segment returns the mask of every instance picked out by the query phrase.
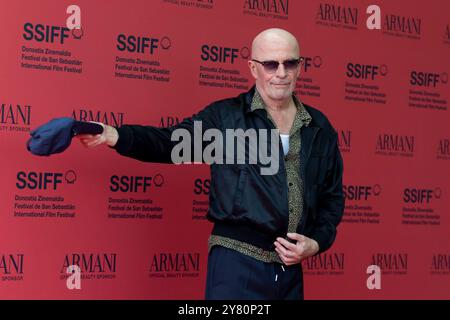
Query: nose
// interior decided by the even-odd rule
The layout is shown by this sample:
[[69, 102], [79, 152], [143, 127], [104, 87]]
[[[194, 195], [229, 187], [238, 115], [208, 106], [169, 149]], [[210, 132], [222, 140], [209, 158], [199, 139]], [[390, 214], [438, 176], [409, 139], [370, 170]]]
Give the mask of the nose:
[[280, 78], [285, 78], [287, 76], [287, 72], [283, 63], [279, 63], [276, 73], [276, 76]]

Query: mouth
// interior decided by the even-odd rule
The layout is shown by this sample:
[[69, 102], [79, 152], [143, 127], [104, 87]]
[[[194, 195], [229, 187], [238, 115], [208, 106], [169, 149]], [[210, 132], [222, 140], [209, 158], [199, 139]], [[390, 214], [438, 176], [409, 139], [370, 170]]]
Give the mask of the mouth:
[[278, 86], [287, 86], [290, 84], [288, 83], [274, 83], [271, 85]]

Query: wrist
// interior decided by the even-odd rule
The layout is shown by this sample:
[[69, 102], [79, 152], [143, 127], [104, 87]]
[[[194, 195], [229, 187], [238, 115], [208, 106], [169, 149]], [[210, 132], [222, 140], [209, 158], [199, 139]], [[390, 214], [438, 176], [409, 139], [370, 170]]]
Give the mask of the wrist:
[[105, 125], [105, 132], [106, 142], [108, 146], [113, 147], [116, 145], [119, 137], [118, 132], [116, 128], [108, 125]]
[[319, 253], [320, 248], [318, 242], [316, 240], [312, 239], [311, 239], [312, 243], [313, 253], [314, 256], [318, 251]]

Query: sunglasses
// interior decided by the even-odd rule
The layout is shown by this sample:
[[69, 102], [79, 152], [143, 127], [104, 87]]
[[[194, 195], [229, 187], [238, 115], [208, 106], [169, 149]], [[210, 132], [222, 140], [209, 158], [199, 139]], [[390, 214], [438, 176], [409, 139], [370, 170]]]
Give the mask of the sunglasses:
[[[278, 69], [280, 62], [272, 60], [266, 61], [259, 61], [255, 59], [252, 59], [252, 61], [256, 62], [262, 65], [263, 66], [265, 71], [269, 73], [275, 73]], [[292, 72], [296, 70], [299, 64], [304, 60], [301, 56], [300, 58], [296, 59], [289, 59], [282, 62], [282, 63], [284, 67], [287, 72]]]

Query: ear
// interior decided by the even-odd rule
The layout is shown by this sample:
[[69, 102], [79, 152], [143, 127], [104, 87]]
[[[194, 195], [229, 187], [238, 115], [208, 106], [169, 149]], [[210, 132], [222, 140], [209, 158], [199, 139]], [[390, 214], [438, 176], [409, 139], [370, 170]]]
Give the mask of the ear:
[[257, 75], [256, 66], [254, 62], [250, 60], [249, 59], [248, 64], [249, 68], [252, 75], [255, 79], [257, 79]]

